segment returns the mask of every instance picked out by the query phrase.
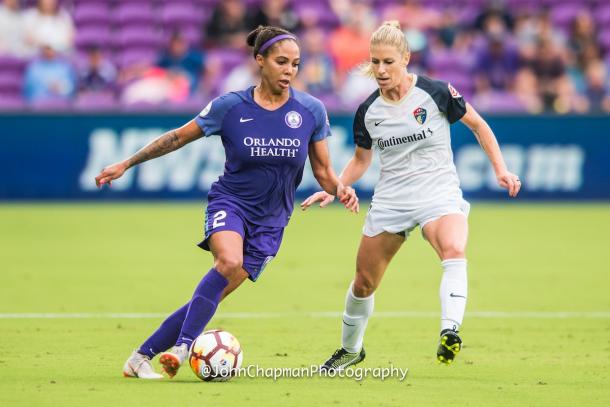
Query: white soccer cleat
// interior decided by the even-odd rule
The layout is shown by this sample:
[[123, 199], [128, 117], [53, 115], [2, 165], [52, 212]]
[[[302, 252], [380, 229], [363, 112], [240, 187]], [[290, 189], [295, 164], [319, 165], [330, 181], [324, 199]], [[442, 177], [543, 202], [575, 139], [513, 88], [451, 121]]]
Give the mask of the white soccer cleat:
[[187, 344], [182, 344], [179, 346], [175, 346], [169, 351], [161, 354], [159, 360], [164, 370], [170, 378], [174, 377], [180, 367], [188, 357], [189, 351]]
[[131, 377], [145, 379], [162, 379], [163, 375], [155, 372], [148, 357], [137, 352], [138, 351], [133, 351], [133, 352], [124, 364], [123, 373], [124, 377]]

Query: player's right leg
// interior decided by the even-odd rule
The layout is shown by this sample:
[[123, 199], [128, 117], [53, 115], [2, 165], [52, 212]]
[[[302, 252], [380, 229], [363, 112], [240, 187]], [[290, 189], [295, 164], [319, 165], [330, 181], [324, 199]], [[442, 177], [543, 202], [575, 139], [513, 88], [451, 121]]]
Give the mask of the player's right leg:
[[463, 321], [468, 294], [467, 285], [467, 264], [465, 253], [468, 237], [467, 210], [463, 213], [451, 213], [429, 222], [422, 226], [423, 233], [437, 253], [442, 262], [443, 274], [440, 285], [439, 294], [441, 305], [441, 330], [437, 352], [437, 359], [440, 363], [451, 364], [462, 348], [462, 340], [458, 334]]
[[380, 282], [389, 263], [404, 241], [404, 236], [392, 233], [384, 232], [370, 237], [363, 234], [358, 253], [355, 280], [350, 284], [346, 296], [342, 325], [342, 346], [322, 365], [321, 370], [340, 370], [360, 362], [365, 358], [363, 343], [364, 335], [369, 318], [372, 314], [374, 306], [374, 293]]

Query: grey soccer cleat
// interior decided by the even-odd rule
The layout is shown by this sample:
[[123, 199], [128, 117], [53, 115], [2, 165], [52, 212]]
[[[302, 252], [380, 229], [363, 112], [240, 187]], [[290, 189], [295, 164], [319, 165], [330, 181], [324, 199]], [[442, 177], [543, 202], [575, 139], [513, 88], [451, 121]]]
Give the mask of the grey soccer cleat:
[[126, 377], [131, 377], [145, 379], [161, 379], [164, 377], [160, 374], [155, 372], [148, 357], [139, 353], [136, 351], [134, 351], [125, 363], [123, 369], [123, 375]]
[[351, 353], [344, 349], [345, 348], [341, 348], [336, 351], [333, 354], [320, 368], [321, 371], [328, 371], [335, 370], [339, 371], [351, 366], [355, 365], [361, 362], [365, 359], [366, 353], [363, 347], [360, 352]]

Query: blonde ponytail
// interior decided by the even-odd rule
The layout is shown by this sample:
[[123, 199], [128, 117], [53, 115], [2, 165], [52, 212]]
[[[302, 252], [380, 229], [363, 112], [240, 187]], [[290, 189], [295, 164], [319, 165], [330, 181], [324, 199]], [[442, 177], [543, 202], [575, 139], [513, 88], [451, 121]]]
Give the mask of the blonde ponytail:
[[[372, 34], [370, 42], [370, 47], [377, 45], [387, 45], [394, 46], [402, 56], [410, 52], [407, 40], [397, 20], [390, 20], [388, 21], [384, 21], [378, 29]], [[369, 61], [362, 68], [363, 73], [368, 76], [374, 76], [371, 64]]]

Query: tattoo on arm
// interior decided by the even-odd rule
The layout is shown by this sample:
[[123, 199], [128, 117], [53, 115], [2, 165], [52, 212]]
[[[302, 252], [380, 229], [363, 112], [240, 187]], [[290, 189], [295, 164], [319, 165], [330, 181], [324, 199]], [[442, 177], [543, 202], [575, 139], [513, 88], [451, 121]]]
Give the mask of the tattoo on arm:
[[161, 156], [180, 148], [182, 144], [175, 130], [168, 131], [161, 136], [151, 142], [137, 152], [127, 160], [128, 164], [128, 167], [132, 167], [136, 165], [157, 157]]

